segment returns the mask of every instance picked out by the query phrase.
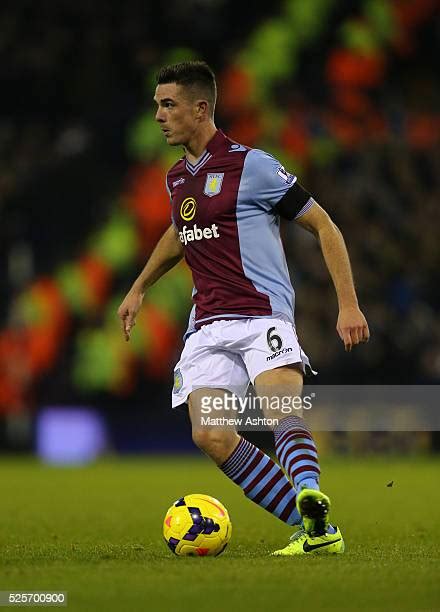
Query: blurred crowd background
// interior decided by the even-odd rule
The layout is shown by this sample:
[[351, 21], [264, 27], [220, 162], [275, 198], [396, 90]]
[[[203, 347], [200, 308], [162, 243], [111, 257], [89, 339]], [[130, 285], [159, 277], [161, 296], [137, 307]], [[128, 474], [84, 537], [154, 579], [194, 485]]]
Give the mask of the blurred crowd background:
[[230, 0], [171, 0], [164, 5], [133, 0], [123, 3], [113, 0], [40, 2], [3, 0], [0, 10], [0, 449], [35, 449], [37, 433], [49, 417], [63, 414], [71, 429], [79, 411], [86, 410], [108, 429], [112, 448], [120, 451], [153, 450], [190, 447], [187, 417], [170, 412], [172, 369], [179, 356], [190, 305], [191, 277], [182, 263], [148, 293], [130, 344], [124, 342], [115, 311], [171, 218], [163, 177], [182, 151], [168, 148], [154, 122], [155, 73], [162, 64], [189, 59], [205, 59], [217, 73], [219, 90], [216, 124], [235, 140], [273, 153], [335, 218], [347, 241], [361, 305], [367, 316], [372, 336], [370, 343], [346, 355], [336, 333], [337, 303], [318, 247], [313, 238], [293, 224], [283, 226], [284, 241], [297, 298], [296, 321], [301, 342], [318, 372], [317, 384], [438, 384], [440, 380], [440, 337], [439, 300], [440, 92], [437, 61], [440, 56], [440, 8], [438, 0], [275, 0], [258, 8]]

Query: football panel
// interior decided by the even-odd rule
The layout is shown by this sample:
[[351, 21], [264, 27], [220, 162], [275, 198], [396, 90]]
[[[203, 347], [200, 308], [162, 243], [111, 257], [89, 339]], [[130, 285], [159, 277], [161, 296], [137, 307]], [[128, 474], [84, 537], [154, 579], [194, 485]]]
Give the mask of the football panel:
[[215, 556], [220, 552], [223, 547], [225, 543], [223, 539], [216, 534], [214, 534], [209, 536], [203, 535], [199, 542], [199, 548], [203, 550], [203, 556]]
[[219, 519], [223, 519], [224, 517], [228, 517], [228, 513], [224, 505], [218, 500], [214, 497], [202, 494], [192, 494], [189, 496], [185, 496], [185, 499], [188, 505], [198, 506], [202, 510], [202, 514], [212, 518], [216, 517]]
[[166, 538], [172, 537], [182, 539], [192, 526], [193, 522], [190, 514], [186, 506], [181, 506], [179, 507], [172, 507], [170, 512], [165, 517], [163, 527], [163, 533]]

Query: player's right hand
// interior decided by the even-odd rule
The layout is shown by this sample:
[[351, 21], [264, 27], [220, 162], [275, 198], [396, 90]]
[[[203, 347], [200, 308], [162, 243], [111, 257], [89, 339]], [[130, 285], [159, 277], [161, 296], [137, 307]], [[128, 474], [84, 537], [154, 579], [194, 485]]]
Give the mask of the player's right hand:
[[121, 320], [123, 333], [126, 341], [129, 341], [132, 328], [134, 327], [137, 314], [142, 304], [144, 293], [135, 287], [132, 287], [124, 299], [117, 311], [118, 315]]

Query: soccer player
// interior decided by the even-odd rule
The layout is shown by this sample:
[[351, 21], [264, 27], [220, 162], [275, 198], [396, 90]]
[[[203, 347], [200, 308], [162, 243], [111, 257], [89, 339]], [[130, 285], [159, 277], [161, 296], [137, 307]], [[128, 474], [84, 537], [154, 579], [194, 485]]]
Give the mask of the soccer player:
[[288, 545], [273, 554], [284, 555], [342, 553], [345, 547], [340, 530], [329, 523], [330, 500], [319, 488], [319, 460], [312, 434], [300, 412], [279, 413], [273, 430], [277, 463], [231, 428], [205, 426], [201, 422], [202, 403], [229, 394], [244, 395], [250, 381], [258, 396], [271, 399], [284, 397], [287, 389], [293, 398], [301, 394], [304, 375], [310, 364], [297, 339], [294, 320], [294, 296], [280, 235], [280, 217], [293, 221], [314, 234], [319, 241], [326, 264], [335, 287], [339, 308], [337, 331], [347, 350], [369, 339], [368, 324], [358, 305], [348, 255], [341, 233], [325, 211], [284, 167], [268, 153], [234, 142], [215, 126], [216, 81], [213, 72], [205, 62], [191, 61], [163, 67], [158, 74], [154, 99], [157, 105], [156, 119], [169, 146], [183, 146], [184, 155], [168, 172], [165, 183], [171, 199], [172, 222], [158, 243], [118, 310], [126, 340], [128, 340], [147, 289], [184, 257], [192, 272], [194, 285], [193, 302], [183, 352], [174, 372], [173, 407], [188, 404], [193, 440], [250, 499], [288, 524], [299, 526]]

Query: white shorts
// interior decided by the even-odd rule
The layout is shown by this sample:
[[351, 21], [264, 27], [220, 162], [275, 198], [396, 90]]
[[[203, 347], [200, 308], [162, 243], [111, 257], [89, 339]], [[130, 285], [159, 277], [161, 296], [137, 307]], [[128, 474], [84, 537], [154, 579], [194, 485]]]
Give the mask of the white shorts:
[[182, 352], [181, 357], [174, 370], [174, 385], [172, 395], [172, 404], [173, 408], [187, 402], [189, 394], [196, 389], [205, 388], [216, 388], [228, 390], [241, 397], [245, 395], [250, 383], [254, 383], [255, 379], [260, 373], [285, 365], [298, 363], [305, 373], [315, 373], [311, 368], [309, 360], [299, 344], [294, 324], [279, 319], [261, 318], [249, 318], [229, 321], [225, 320], [212, 322], [189, 336]]

